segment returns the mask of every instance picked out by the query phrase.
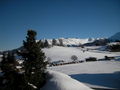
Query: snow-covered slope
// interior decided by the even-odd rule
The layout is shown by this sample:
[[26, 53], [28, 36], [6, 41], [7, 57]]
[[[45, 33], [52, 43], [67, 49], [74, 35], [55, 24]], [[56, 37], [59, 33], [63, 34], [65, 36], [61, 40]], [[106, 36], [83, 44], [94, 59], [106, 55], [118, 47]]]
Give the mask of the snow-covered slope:
[[120, 32], [119, 32], [115, 34], [109, 38], [109, 39], [113, 41], [120, 40]]
[[47, 78], [48, 78], [47, 82], [43, 88], [41, 89], [44, 90], [93, 90], [91, 89], [85, 85], [78, 81], [74, 79], [73, 79], [69, 76], [65, 74], [59, 72], [53, 71], [48, 71], [47, 74]]
[[[47, 68], [50, 70], [52, 70], [64, 73], [71, 76], [73, 78], [85, 84], [90, 87], [95, 88], [102, 88], [99, 90], [120, 90], [120, 62], [118, 61], [98, 61], [96, 62], [90, 62], [75, 64], [66, 65], [51, 67]], [[82, 90], [81, 88], [80, 90]]]
[[[104, 58], [104, 56], [117, 56], [113, 54], [111, 54], [108, 52], [102, 52], [96, 51], [94, 50], [93, 52], [92, 48], [96, 49], [94, 48], [96, 47], [87, 48], [90, 49], [92, 50], [87, 51], [86, 49], [88, 49], [86, 48], [82, 49], [82, 48], [69, 47], [65, 47], [55, 46], [54, 47], [48, 48], [44, 48], [43, 51], [44, 51], [46, 56], [51, 58], [53, 62], [54, 61], [62, 60], [68, 62], [66, 61], [71, 61], [71, 57], [72, 55], [76, 55], [78, 58], [78, 60], [82, 61], [80, 60], [85, 60], [85, 58], [92, 57], [96, 57], [98, 59]], [[84, 52], [83, 53], [84, 50], [86, 51]]]

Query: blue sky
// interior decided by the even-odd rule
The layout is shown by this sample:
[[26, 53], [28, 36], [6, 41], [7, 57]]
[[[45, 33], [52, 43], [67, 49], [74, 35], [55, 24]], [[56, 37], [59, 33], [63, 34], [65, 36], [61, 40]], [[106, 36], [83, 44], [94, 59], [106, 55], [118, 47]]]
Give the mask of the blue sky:
[[37, 34], [37, 39], [47, 38], [51, 38], [66, 37], [64, 38], [73, 37], [81, 38], [96, 37], [108, 37], [114, 34], [115, 33], [120, 31], [120, 0], [0, 0], [0, 50], [4, 50], [16, 48], [22, 45], [22, 41], [25, 40], [26, 33], [28, 29], [32, 29], [37, 31], [38, 35]]

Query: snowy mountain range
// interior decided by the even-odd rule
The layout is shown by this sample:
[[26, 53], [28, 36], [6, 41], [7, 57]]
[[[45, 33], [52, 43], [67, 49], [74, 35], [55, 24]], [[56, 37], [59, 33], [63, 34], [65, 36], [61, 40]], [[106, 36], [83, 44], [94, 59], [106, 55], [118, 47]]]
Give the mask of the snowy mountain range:
[[[108, 38], [87, 38], [83, 39], [79, 38], [59, 38], [54, 40], [56, 40], [56, 44], [59, 45], [61, 40], [64, 46], [76, 46], [85, 45], [89, 46], [98, 45], [106, 45], [109, 41], [113, 41], [120, 40], [120, 32], [117, 33], [112, 36]], [[41, 41], [45, 42], [45, 40], [47, 40], [49, 45], [52, 45], [52, 40], [54, 39], [44, 39]]]
[[[81, 45], [90, 46], [103, 46], [110, 42], [114, 42], [118, 40], [120, 40], [120, 32], [117, 33], [112, 36], [108, 38], [87, 38], [83, 39], [79, 38], [59, 38], [55, 39], [56, 41], [56, 43], [59, 47], [60, 43], [61, 40], [64, 46], [69, 46], [67, 47], [71, 46], [75, 47], [74, 46], [76, 47], [77, 46], [83, 46]], [[52, 45], [52, 40], [54, 39], [41, 39], [42, 42], [46, 42], [44, 41], [47, 40], [49, 45]], [[18, 48], [16, 49], [22, 49], [22, 47]], [[39, 41], [38, 39], [37, 42]]]
[[[90, 43], [96, 40], [93, 38], [80, 39], [76, 38], [57, 38], [59, 39], [55, 39], [57, 44], [60, 44], [60, 40], [61, 40], [64, 46], [70, 46], [74, 45], [77, 46], [82, 45], [86, 43]], [[52, 46], [52, 40], [54, 39], [47, 39], [47, 40], [50, 46], [51, 44]], [[44, 41], [43, 39], [42, 41]]]
[[[105, 45], [107, 43], [107, 39], [105, 38], [88, 38], [84, 39], [78, 38], [57, 38], [59, 39], [54, 39], [56, 40], [56, 44], [59, 45], [60, 45], [61, 40], [64, 46], [75, 46], [88, 45], [86, 46], [91, 45], [89, 46], [93, 45], [97, 45], [97, 44], [101, 45]], [[47, 40], [49, 45], [53, 45], [52, 44], [53, 39], [43, 39], [42, 42], [46, 42], [44, 41]]]

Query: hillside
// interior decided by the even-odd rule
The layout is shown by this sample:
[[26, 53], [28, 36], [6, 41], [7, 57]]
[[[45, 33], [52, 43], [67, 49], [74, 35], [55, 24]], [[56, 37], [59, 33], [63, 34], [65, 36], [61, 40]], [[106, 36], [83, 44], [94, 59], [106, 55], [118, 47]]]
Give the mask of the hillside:
[[[73, 78], [79, 81], [92, 88], [102, 88], [99, 90], [120, 90], [120, 62], [118, 61], [99, 61], [95, 62], [87, 62], [76, 64], [74, 64], [59, 66], [50, 67], [47, 69], [52, 70], [64, 73], [71, 76]], [[98, 90], [100, 89], [95, 89]]]
[[[43, 51], [45, 52], [46, 56], [51, 58], [51, 62], [60, 61], [58, 60], [63, 60], [65, 62], [70, 62], [72, 61], [71, 58], [72, 55], [76, 55], [80, 61], [82, 60], [84, 61], [83, 63], [71, 64], [56, 66], [48, 67], [48, 70], [51, 70], [61, 72], [66, 74], [79, 81], [83, 83], [89, 87], [100, 90], [107, 90], [120, 89], [119, 82], [120, 84], [120, 52], [114, 53], [116, 52], [100, 51], [105, 47], [99, 46], [91, 46], [82, 48], [74, 47], [67, 47], [53, 46], [55, 47], [48, 48], [44, 48]], [[96, 57], [98, 59], [103, 59], [103, 61], [87, 62], [86, 61], [85, 63], [85, 59], [89, 57]], [[53, 78], [55, 79], [50, 79], [49, 83], [46, 85], [49, 85], [53, 80], [52, 85], [55, 85], [57, 87], [54, 82], [56, 82], [56, 84], [59, 83], [60, 82], [54, 80], [58, 80], [58, 77], [57, 79]], [[117, 59], [113, 59], [109, 61], [104, 59], [105, 56], [115, 57]], [[68, 89], [63, 89], [65, 90], [70, 90]], [[61, 80], [58, 81], [62, 81], [62, 78]], [[85, 52], [82, 51], [85, 50]], [[61, 90], [63, 90], [62, 89], [58, 89]], [[67, 87], [66, 83], [65, 84]], [[62, 86], [61, 83], [60, 85]], [[47, 90], [49, 89], [44, 89]], [[82, 89], [85, 90], [87, 89]], [[55, 90], [57, 90], [56, 88]], [[87, 50], [88, 49], [90, 50]]]
[[108, 38], [110, 39], [108, 40], [117, 41], [115, 40], [120, 40], [120, 32], [117, 33], [112, 36]]
[[69, 76], [65, 74], [58, 72], [49, 70], [47, 73], [47, 82], [43, 88], [40, 90], [93, 90], [91, 89], [82, 83], [74, 79], [73, 79]]
[[90, 57], [96, 57], [97, 59], [101, 59], [105, 57], [106, 56], [117, 56], [117, 55], [104, 51], [102, 51], [98, 50], [103, 48], [104, 47], [99, 47], [95, 46], [91, 47], [80, 48], [72, 47], [67, 47], [53, 46], [55, 47], [48, 48], [44, 48], [43, 51], [45, 52], [47, 59], [48, 57], [52, 59], [52, 61], [57, 61], [62, 60], [66, 62], [72, 61], [71, 58], [72, 55], [76, 55], [78, 58], [78, 60], [83, 61], [87, 58]]

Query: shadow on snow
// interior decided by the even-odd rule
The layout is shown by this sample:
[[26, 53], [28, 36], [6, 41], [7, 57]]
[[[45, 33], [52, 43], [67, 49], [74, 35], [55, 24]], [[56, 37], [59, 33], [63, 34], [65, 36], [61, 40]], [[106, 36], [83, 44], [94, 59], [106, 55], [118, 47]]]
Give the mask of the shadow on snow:
[[109, 88], [119, 89], [120, 90], [120, 71], [112, 73], [110, 73], [95, 74], [80, 74], [70, 75], [71, 77], [81, 82], [86, 83], [91, 85], [95, 85]]

